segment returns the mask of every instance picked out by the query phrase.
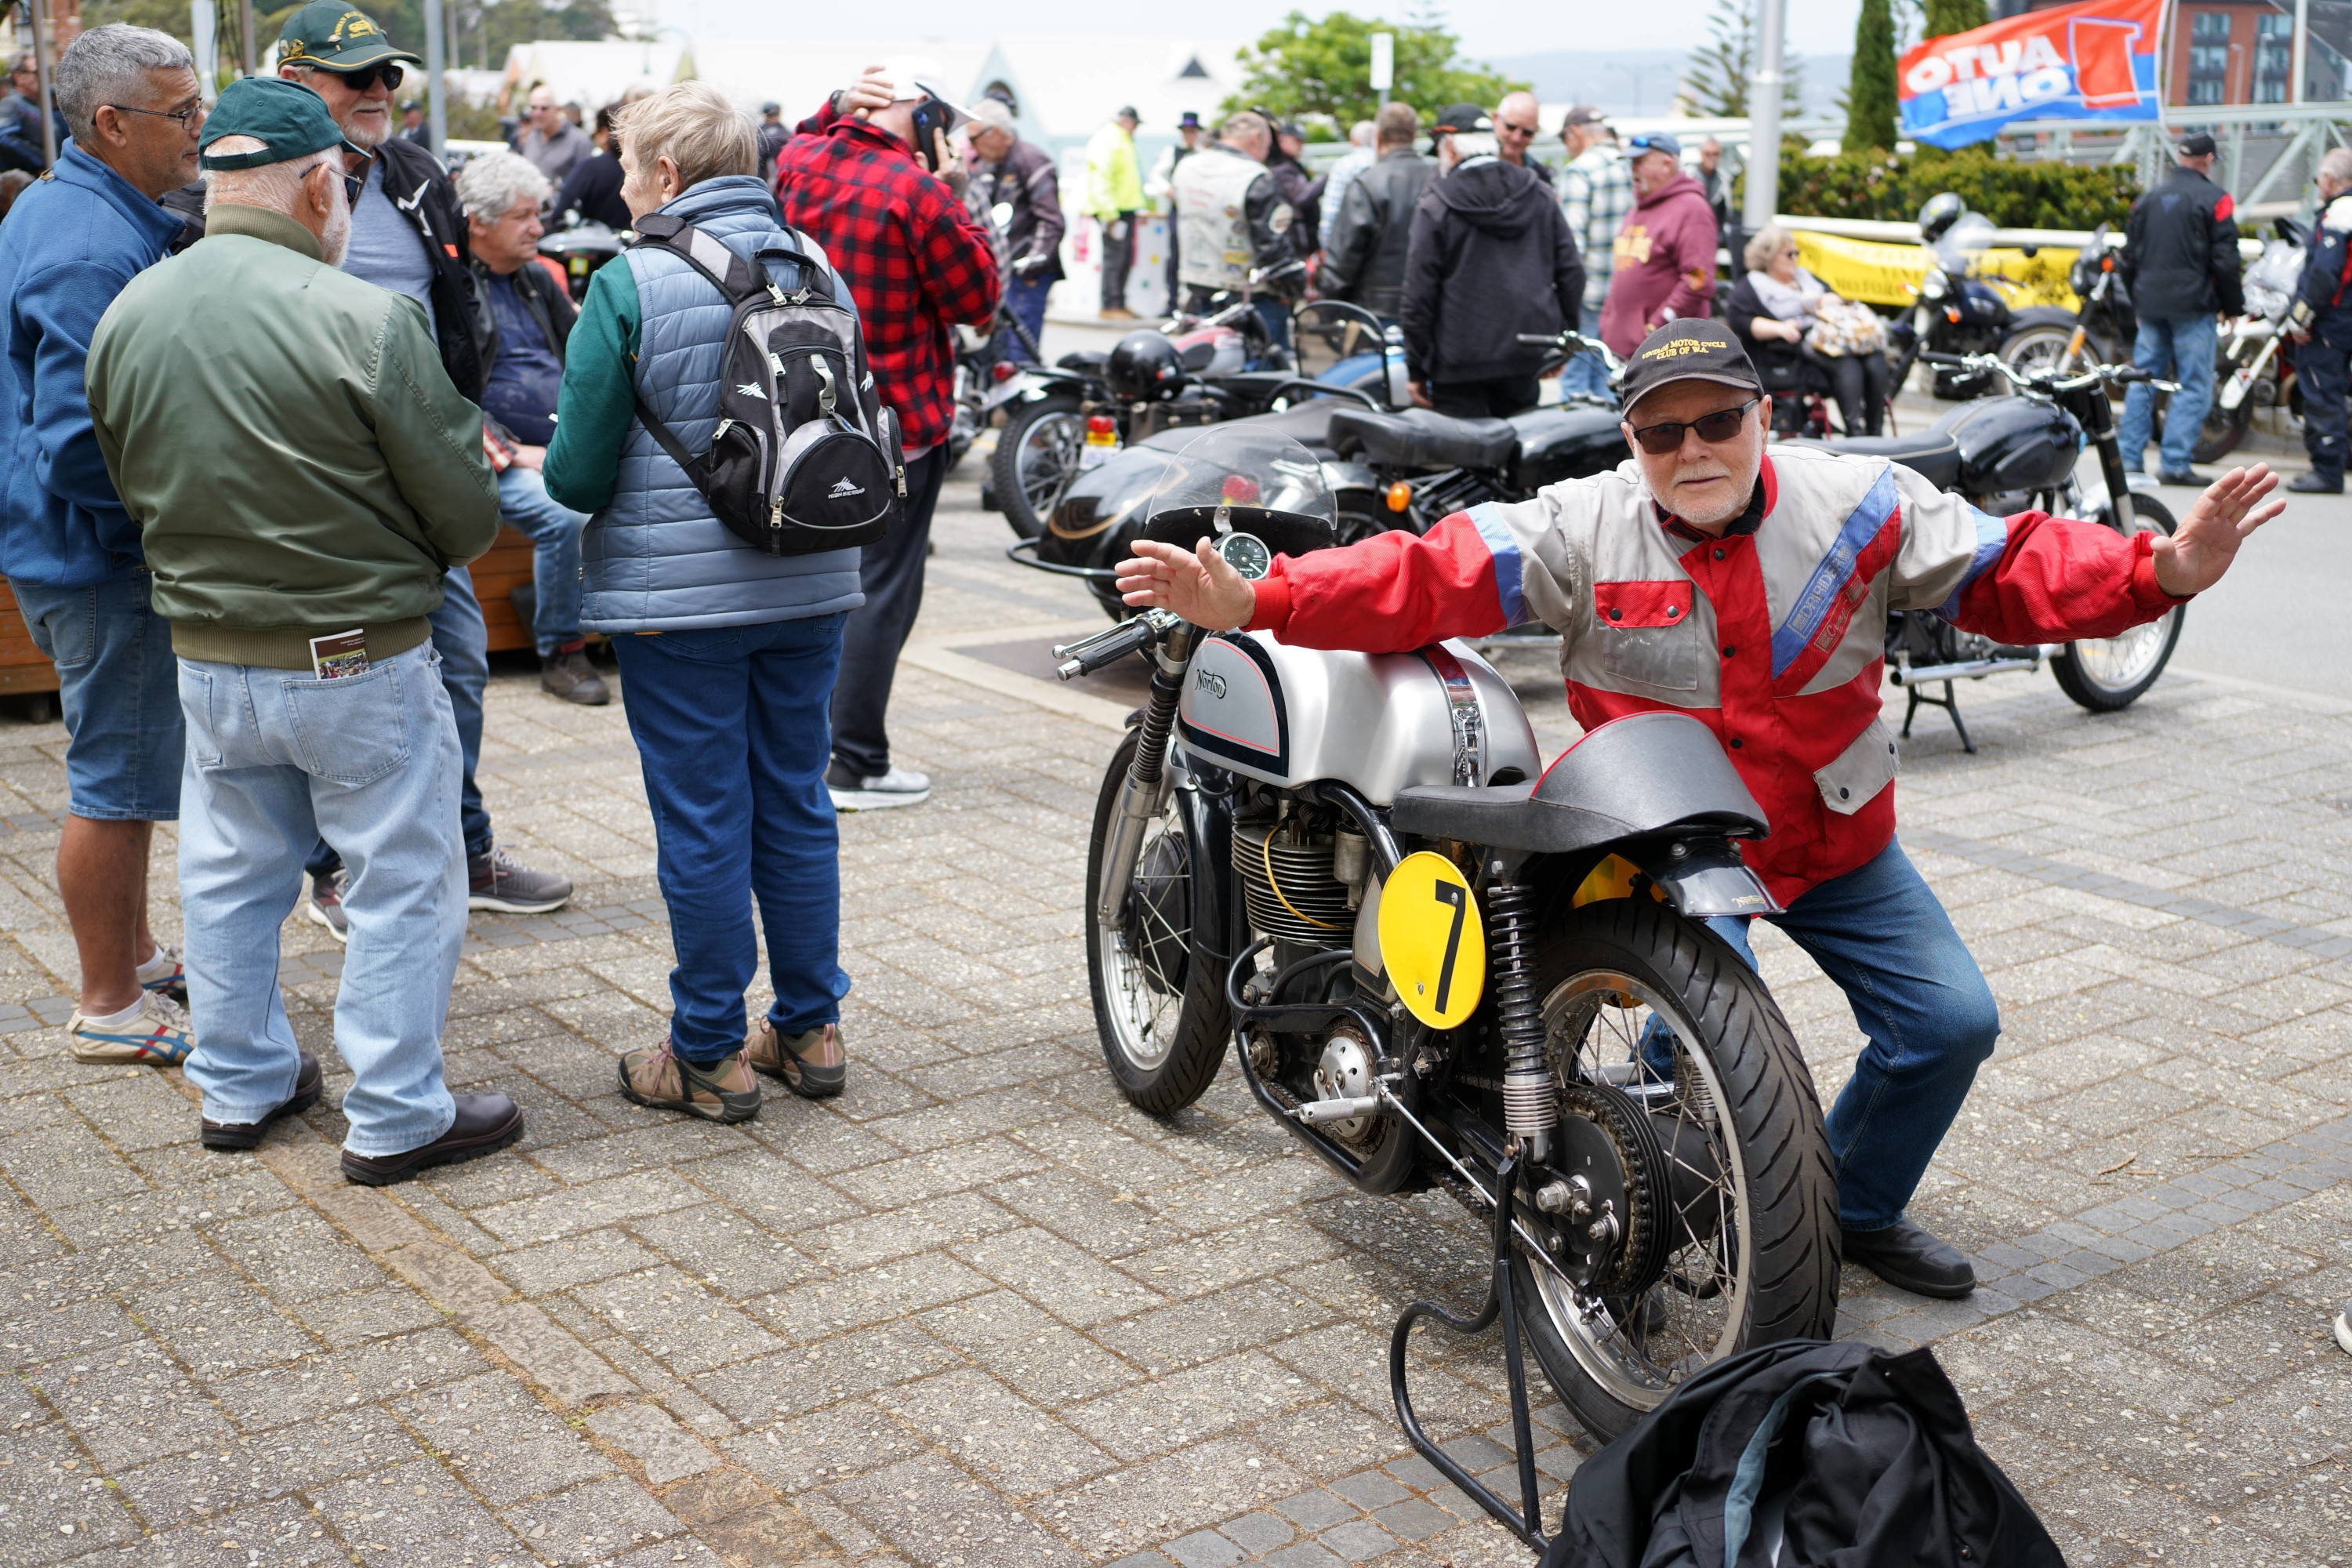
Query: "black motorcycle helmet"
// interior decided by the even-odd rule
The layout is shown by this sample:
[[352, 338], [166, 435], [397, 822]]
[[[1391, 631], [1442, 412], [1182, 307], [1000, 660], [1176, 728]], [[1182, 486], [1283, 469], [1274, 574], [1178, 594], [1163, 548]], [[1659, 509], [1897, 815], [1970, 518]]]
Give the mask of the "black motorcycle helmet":
[[1106, 363], [1104, 378], [1114, 397], [1128, 403], [1159, 400], [1173, 395], [1185, 377], [1174, 343], [1160, 331], [1146, 329], [1129, 333], [1116, 343]]
[[1919, 211], [1918, 223], [1923, 241], [1931, 245], [1937, 242], [1966, 211], [1966, 204], [1955, 194], [1947, 191], [1931, 197]]

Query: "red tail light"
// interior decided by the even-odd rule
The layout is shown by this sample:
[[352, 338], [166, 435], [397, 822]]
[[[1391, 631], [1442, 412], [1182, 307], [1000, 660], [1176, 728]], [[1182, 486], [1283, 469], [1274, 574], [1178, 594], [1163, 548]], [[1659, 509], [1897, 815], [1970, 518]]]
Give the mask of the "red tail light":
[[999, 361], [992, 365], [990, 373], [992, 380], [1001, 383], [1012, 379], [1020, 374], [1023, 368], [1018, 363], [1010, 361]]
[[1116, 417], [1099, 415], [1087, 417], [1087, 429], [1089, 436], [1112, 436], [1116, 434]]

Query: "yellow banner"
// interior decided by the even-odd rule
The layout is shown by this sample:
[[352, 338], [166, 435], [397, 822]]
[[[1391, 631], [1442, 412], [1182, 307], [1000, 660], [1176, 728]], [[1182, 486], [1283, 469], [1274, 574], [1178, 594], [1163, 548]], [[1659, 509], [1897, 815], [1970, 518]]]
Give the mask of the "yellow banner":
[[[1925, 276], [1930, 258], [1920, 245], [1884, 243], [1799, 230], [1793, 234], [1802, 265], [1842, 298], [1876, 305], [1905, 306], [1915, 303], [1916, 288]], [[2041, 246], [2032, 257], [2013, 247], [1990, 249], [1979, 255], [1970, 277], [1991, 284], [2012, 309], [2050, 305], [2073, 311], [2079, 302], [2066, 281], [2078, 250]]]

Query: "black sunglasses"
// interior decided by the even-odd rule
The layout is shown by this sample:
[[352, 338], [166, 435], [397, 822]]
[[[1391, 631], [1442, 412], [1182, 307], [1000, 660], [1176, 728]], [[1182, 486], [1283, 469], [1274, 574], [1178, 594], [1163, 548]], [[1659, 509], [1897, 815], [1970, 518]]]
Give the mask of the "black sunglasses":
[[388, 90], [397, 90], [404, 77], [404, 68], [399, 63], [388, 61], [354, 70], [333, 72], [354, 91], [363, 92], [368, 90], [373, 82], [380, 80]]
[[1717, 411], [1688, 422], [1665, 422], [1633, 430], [1633, 437], [1648, 454], [1663, 456], [1676, 452], [1682, 446], [1685, 431], [1696, 431], [1703, 441], [1714, 444], [1727, 443], [1738, 437], [1748, 412], [1762, 399], [1753, 398], [1733, 408]]

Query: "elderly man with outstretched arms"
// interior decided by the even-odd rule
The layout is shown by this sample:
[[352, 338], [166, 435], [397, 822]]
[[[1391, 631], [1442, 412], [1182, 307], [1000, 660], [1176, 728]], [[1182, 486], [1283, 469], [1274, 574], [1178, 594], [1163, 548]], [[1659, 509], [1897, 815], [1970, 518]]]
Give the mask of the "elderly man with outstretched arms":
[[[1292, 560], [1252, 584], [1204, 545], [1197, 553], [1146, 542], [1118, 570], [1128, 604], [1163, 606], [1203, 627], [1263, 629], [1295, 646], [1397, 652], [1537, 618], [1559, 631], [1570, 710], [1586, 730], [1639, 712], [1682, 711], [1708, 723], [1770, 821], [1770, 836], [1742, 849], [1784, 910], [1770, 916], [1844, 990], [1868, 1043], [1827, 1121], [1839, 1179], [1844, 1255], [1896, 1285], [1928, 1296], [1963, 1297], [1976, 1283], [1969, 1258], [1906, 1217], [1905, 1207], [2000, 1031], [1995, 1001], [1964, 943], [1895, 837], [1895, 742], [1880, 718], [1885, 616], [1891, 609], [1924, 609], [2005, 644], [2108, 637], [2157, 617], [2221, 577], [2245, 536], [2284, 510], [2266, 468], [2234, 471], [2204, 492], [2171, 538], [2024, 513], [1996, 519], [1883, 458], [1781, 445], [1766, 457], [1769, 406], [1748, 359], [1719, 322], [1684, 320], [1642, 342], [1624, 375], [1622, 428], [1634, 457], [1612, 473], [1555, 484], [1522, 504], [1486, 504], [1446, 518], [1422, 538], [1402, 531]], [[1707, 923], [1752, 966], [1744, 918]]]

